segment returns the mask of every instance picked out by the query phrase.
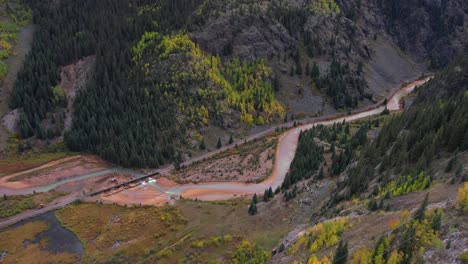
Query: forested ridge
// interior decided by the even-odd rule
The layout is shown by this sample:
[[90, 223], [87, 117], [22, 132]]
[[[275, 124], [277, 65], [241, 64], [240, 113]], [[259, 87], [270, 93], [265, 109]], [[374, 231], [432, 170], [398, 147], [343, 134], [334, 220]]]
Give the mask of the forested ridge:
[[[295, 52], [291, 52], [294, 62], [291, 70], [291, 75], [310, 75], [312, 83], [320, 90], [332, 99], [332, 105], [336, 108], [356, 107], [360, 101], [366, 98], [372, 99], [365, 91], [367, 84], [362, 75], [362, 64], [363, 58], [352, 58], [353, 48], [358, 49], [358, 43], [351, 43], [346, 47], [337, 42], [344, 30], [341, 27], [341, 18], [340, 9], [335, 1], [305, 1], [304, 6], [300, 7], [295, 6], [282, 1], [272, 3], [269, 11], [286, 27], [291, 35], [295, 37], [300, 44], [308, 57], [330, 57], [330, 62], [327, 71], [320, 73], [316, 64], [312, 70], [310, 65], [306, 64], [305, 69], [302, 61], [304, 56], [297, 46]], [[319, 14], [332, 20], [336, 23], [333, 32], [327, 32], [332, 36], [329, 38], [316, 33], [321, 30], [317, 25], [311, 26], [309, 18], [313, 14]], [[342, 60], [349, 61], [343, 64]], [[354, 65], [349, 63], [354, 61]]]
[[[312, 144], [314, 138], [330, 143], [333, 163], [330, 169], [330, 176], [339, 175], [344, 171], [346, 175], [344, 180], [337, 183], [337, 189], [332, 198], [333, 202], [358, 196], [363, 193], [371, 193], [372, 197], [379, 198], [401, 195], [410, 192], [423, 190], [429, 188], [433, 180], [433, 176], [428, 170], [433, 165], [433, 161], [445, 157], [453, 157], [447, 165], [446, 172], [459, 173], [460, 168], [457, 164], [456, 154], [468, 150], [468, 88], [467, 84], [468, 76], [468, 55], [465, 54], [443, 70], [424, 86], [416, 88], [417, 98], [409, 110], [385, 118], [386, 122], [382, 126], [379, 118], [371, 122], [361, 122], [357, 131], [351, 132], [349, 124], [343, 123], [335, 124], [331, 127], [317, 126], [301, 133], [296, 154], [291, 166], [290, 171], [283, 184], [286, 190], [291, 185], [300, 180], [315, 175], [319, 179], [323, 178], [323, 171], [317, 174], [322, 158], [323, 152], [317, 151], [316, 145]], [[367, 139], [370, 128], [379, 131], [377, 137], [372, 140]], [[301, 161], [306, 159], [310, 160], [306, 167]], [[336, 152], [336, 148], [341, 148], [340, 153]]]
[[[405, 263], [424, 262], [445, 263], [450, 257], [446, 256], [434, 261], [427, 252], [439, 251], [444, 252], [451, 251], [451, 244], [458, 239], [449, 236], [453, 224], [452, 217], [459, 217], [466, 223], [466, 191], [468, 176], [466, 172], [466, 152], [468, 148], [468, 54], [464, 54], [440, 72], [431, 80], [414, 91], [415, 97], [406, 111], [389, 115], [386, 111], [380, 116], [350, 123], [338, 123], [331, 126], [317, 126], [300, 133], [297, 150], [288, 175], [282, 185], [286, 202], [297, 196], [296, 202], [304, 209], [317, 202], [315, 197], [317, 190], [331, 183], [336, 187], [326, 195], [330, 198], [314, 217], [333, 219], [329, 222], [320, 223], [305, 231], [288, 247], [285, 255], [299, 256], [307, 250], [307, 263], [330, 263], [326, 254], [319, 257], [315, 255], [318, 246], [329, 247], [340, 242], [335, 254], [334, 262], [340, 254], [343, 263]], [[355, 222], [360, 227], [347, 233], [347, 237], [358, 236], [353, 240], [354, 248], [348, 255], [346, 244], [341, 236], [343, 229], [331, 225], [347, 219], [345, 215], [363, 217], [367, 220]], [[331, 179], [324, 178], [323, 169], [319, 169], [325, 154], [315, 143], [319, 141], [331, 144], [325, 152], [334, 154], [329, 168]], [[371, 243], [357, 245], [368, 238], [366, 233], [377, 227], [385, 232], [371, 238]], [[420, 199], [425, 195], [421, 205], [410, 213], [411, 203], [416, 199]], [[463, 186], [458, 189], [457, 202], [449, 203], [454, 187]], [[459, 259], [466, 255], [463, 251], [449, 254]], [[296, 182], [291, 182], [291, 175], [295, 176]]]
[[[203, 134], [211, 127], [220, 127], [232, 131], [281, 121], [290, 107], [277, 101], [282, 78], [299, 78], [331, 99], [330, 104], [337, 109], [356, 107], [362, 99], [372, 99], [364, 74], [365, 62], [373, 55], [364, 41], [364, 36], [358, 23], [352, 23], [359, 12], [354, 4], [331, 0], [294, 3], [276, 0], [259, 3], [254, 1], [152, 0], [83, 1], [79, 3], [68, 0], [55, 1], [49, 0], [34, 1], [22, 0], [32, 10], [35, 29], [33, 46], [14, 85], [10, 107], [19, 110], [19, 127], [22, 138], [52, 139], [63, 135], [70, 150], [93, 152], [113, 162], [128, 166], [157, 166], [181, 156], [179, 152], [197, 148], [203, 140]], [[63, 66], [71, 65], [88, 56], [95, 58], [93, 74], [74, 102], [72, 128], [64, 133], [65, 112], [68, 108], [67, 93], [60, 85], [60, 72]], [[453, 20], [445, 21], [442, 14], [453, 7], [447, 6], [440, 15], [431, 8], [435, 21], [443, 20], [445, 27], [436, 30], [441, 38], [449, 36], [464, 24], [462, 14]], [[400, 10], [404, 3], [393, 1], [389, 3], [378, 3], [389, 23], [404, 19], [394, 10]], [[272, 64], [272, 57], [277, 57], [291, 71]], [[323, 65], [316, 62], [322, 59], [329, 61]], [[262, 29], [262, 41], [257, 42]], [[222, 36], [211, 40], [212, 35]], [[210, 28], [217, 25], [221, 28]]]
[[[456, 61], [427, 84], [420, 88], [420, 94], [425, 94], [424, 90], [433, 87], [446, 89], [446, 95], [438, 97], [436, 93], [425, 98], [420, 95], [414, 105], [408, 110], [399, 115], [394, 116], [385, 124], [374, 142], [366, 146], [358, 160], [358, 165], [351, 170], [348, 179], [343, 186], [349, 187], [349, 195], [354, 195], [367, 190], [370, 181], [374, 180], [375, 174], [379, 175], [378, 181], [382, 187], [390, 183], [390, 175], [395, 174], [405, 176], [409, 174], [414, 177], [431, 166], [433, 161], [443, 153], [455, 153], [468, 150], [468, 94], [466, 85], [468, 64], [466, 53], [461, 59]], [[450, 72], [451, 84], [464, 84], [457, 87], [443, 84]]]
[[295, 156], [290, 166], [290, 170], [287, 174], [281, 186], [282, 190], [286, 190], [299, 181], [303, 179], [308, 179], [312, 177], [319, 168], [323, 160], [323, 156], [324, 150], [323, 146], [319, 146], [315, 141], [315, 130], [301, 131], [299, 139], [298, 147], [296, 151]]
[[[106, 38], [96, 52], [96, 67], [95, 80], [77, 99], [75, 105], [73, 129], [65, 135], [65, 140], [71, 149], [81, 151], [89, 150], [97, 153], [110, 161], [128, 166], [146, 166], [157, 167], [174, 158], [176, 151], [174, 138], [182, 133], [182, 128], [175, 126], [176, 106], [173, 101], [165, 100], [164, 91], [150, 80], [145, 79], [142, 69], [134, 67], [132, 48], [140, 39], [144, 32], [155, 30], [163, 32], [169, 32], [183, 27], [186, 21], [173, 17], [163, 16], [163, 14], [181, 12], [180, 16], [184, 17], [184, 10], [192, 10], [197, 3], [184, 1], [162, 1], [159, 9], [147, 9], [146, 1], [140, 1], [137, 6], [127, 7], [127, 12], [124, 17], [120, 17], [118, 11], [115, 12], [116, 20], [120, 21], [123, 30], [115, 33], [112, 28], [108, 34], [118, 34], [114, 37], [109, 36], [116, 41], [110, 42]], [[129, 1], [121, 1], [127, 6]], [[158, 20], [158, 24], [151, 23]]]
[[34, 13], [34, 23], [38, 25], [33, 49], [15, 84], [11, 107], [20, 109], [20, 128], [23, 139], [34, 135], [38, 138], [60, 136], [63, 125], [63, 113], [55, 128], [45, 127], [43, 120], [56, 112], [60, 113], [67, 104], [64, 91], [59, 85], [59, 67], [73, 63], [83, 57], [91, 55], [95, 57], [95, 71], [86, 88], [79, 93], [74, 103], [73, 125], [70, 131], [66, 131], [64, 139], [70, 149], [76, 151], [91, 151], [113, 162], [128, 166], [147, 166], [156, 167], [173, 159], [181, 146], [189, 144], [186, 137], [180, 137], [189, 132], [196, 135], [195, 140], [203, 140], [198, 130], [211, 124], [223, 127], [236, 127], [239, 122], [248, 126], [269, 123], [276, 119], [282, 120], [284, 109], [275, 99], [272, 69], [261, 58], [251, 62], [235, 59], [225, 61], [200, 49], [184, 32], [194, 11], [202, 1], [134, 1], [98, 2], [89, 0], [82, 3], [70, 1], [45, 1], [29, 3]]
[[[197, 3], [192, 1], [162, 1], [158, 12], [145, 12], [145, 1], [133, 1], [133, 6], [127, 0], [109, 1], [97, 1], [90, 0], [81, 2], [71, 1], [34, 1], [28, 2], [34, 12], [34, 23], [38, 25], [32, 50], [14, 86], [12, 107], [21, 107], [20, 127], [23, 137], [41, 134], [41, 121], [47, 114], [63, 106], [54, 101], [53, 89], [59, 82], [58, 67], [69, 64], [85, 56], [92, 55], [96, 57], [95, 73], [87, 88], [78, 95], [74, 106], [74, 121], [72, 129], [65, 134], [65, 140], [70, 149], [77, 151], [92, 151], [111, 161], [128, 166], [157, 166], [174, 157], [175, 149], [172, 139], [176, 135], [175, 118], [175, 109], [170, 102], [162, 100], [160, 91], [147, 83], [133, 66], [131, 49], [144, 32], [159, 29], [164, 32], [170, 32], [183, 26], [185, 22], [183, 10], [192, 10]], [[180, 14], [177, 16], [164, 16], [166, 20], [162, 19], [164, 13]], [[152, 23], [156, 18], [160, 24]]]

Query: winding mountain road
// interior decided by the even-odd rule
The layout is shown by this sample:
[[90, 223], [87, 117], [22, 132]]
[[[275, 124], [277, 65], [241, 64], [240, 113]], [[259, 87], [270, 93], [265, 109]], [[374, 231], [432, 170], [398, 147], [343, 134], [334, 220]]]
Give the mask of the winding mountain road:
[[[245, 195], [251, 195], [255, 193], [261, 193], [266, 189], [270, 188], [274, 189], [281, 185], [292, 161], [297, 147], [298, 139], [301, 130], [305, 130], [317, 125], [329, 125], [340, 122], [347, 121], [352, 121], [379, 114], [383, 112], [386, 108], [391, 111], [402, 111], [401, 99], [413, 91], [416, 87], [421, 85], [430, 80], [433, 76], [429, 76], [412, 82], [396, 90], [372, 106], [355, 110], [350, 113], [323, 117], [302, 119], [300, 121], [303, 125], [295, 127], [293, 121], [272, 127], [268, 129], [250, 136], [245, 139], [223, 147], [186, 161], [181, 164], [187, 166], [203, 160], [247, 142], [260, 138], [279, 129], [289, 129], [280, 137], [277, 148], [274, 167], [271, 175], [264, 182], [253, 184], [234, 182], [219, 182], [196, 184], [188, 184], [178, 185], [172, 188], [166, 189], [153, 182], [151, 185], [159, 190], [164, 190], [168, 196], [175, 195], [181, 195], [188, 198], [196, 198], [202, 200], [214, 200], [229, 199], [236, 196]], [[47, 206], [38, 210], [26, 212], [6, 220], [0, 223], [0, 228], [45, 212], [62, 207], [82, 197], [70, 197], [61, 200], [57, 203]], [[50, 185], [36, 187], [33, 189], [45, 191], [60, 185], [60, 181]], [[96, 173], [78, 176], [66, 182], [102, 175], [100, 172]], [[158, 173], [163, 174], [175, 169], [172, 165], [165, 168], [152, 171], [150, 174]], [[9, 194], [21, 194], [32, 192], [32, 189], [24, 190], [9, 190]], [[149, 177], [135, 172], [135, 180], [144, 179]], [[117, 171], [121, 168], [114, 168], [113, 170]], [[388, 100], [385, 106], [385, 100]]]
[[423, 84], [433, 77], [427, 77], [423, 79], [414, 81], [402, 87], [387, 97], [387, 105], [384, 104], [385, 98], [375, 105], [363, 110], [357, 110], [350, 114], [328, 118], [313, 118], [300, 121], [306, 124], [294, 127], [292, 122], [276, 127], [270, 129], [261, 133], [253, 135], [249, 140], [259, 138], [271, 132], [280, 127], [292, 128], [288, 130], [280, 137], [276, 153], [274, 167], [271, 175], [264, 181], [260, 183], [254, 184], [232, 182], [228, 183], [217, 183], [185, 184], [177, 186], [167, 190], [166, 193], [172, 195], [181, 195], [188, 198], [196, 198], [202, 200], [213, 200], [228, 199], [234, 196], [245, 195], [251, 195], [255, 193], [263, 193], [265, 189], [271, 188], [275, 189], [281, 185], [288, 171], [295, 154], [296, 149], [300, 132], [311, 128], [317, 125], [330, 125], [345, 121], [352, 121], [379, 114], [383, 112], [386, 108], [391, 111], [398, 111], [402, 110], [401, 99], [413, 91], [418, 86]]

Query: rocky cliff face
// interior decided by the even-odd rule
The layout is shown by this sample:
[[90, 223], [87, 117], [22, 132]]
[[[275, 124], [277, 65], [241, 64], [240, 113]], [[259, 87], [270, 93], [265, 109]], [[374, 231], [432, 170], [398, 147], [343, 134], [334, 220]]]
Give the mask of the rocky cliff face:
[[267, 57], [292, 49], [296, 45], [296, 41], [282, 24], [269, 14], [267, 3], [256, 5], [254, 3], [246, 4], [239, 4], [227, 1], [225, 5], [220, 1], [210, 2], [203, 5], [198, 16], [203, 16], [205, 22], [194, 27], [191, 36], [202, 48], [212, 53], [252, 60], [256, 58]]
[[[333, 58], [348, 63], [352, 71], [363, 64], [366, 83], [366, 92], [358, 96], [369, 93], [375, 96], [381, 95], [389, 89], [404, 80], [415, 78], [427, 69], [437, 69], [445, 65], [457, 55], [467, 49], [468, 37], [467, 13], [468, 5], [465, 0], [427, 0], [423, 1], [409, 0], [328, 0], [324, 1], [308, 0], [282, 1], [284, 0], [244, 1], [216, 0], [218, 1], [205, 1], [193, 15], [193, 24], [190, 29], [190, 37], [205, 50], [226, 58], [237, 57], [250, 60], [257, 58], [271, 58], [276, 55], [293, 58], [296, 50], [300, 49], [308, 60], [316, 62], [320, 65], [322, 74], [326, 74]], [[272, 65], [283, 72], [285, 67]], [[294, 67], [294, 62], [289, 62], [285, 63]], [[359, 94], [356, 90], [349, 94]]]
[[444, 1], [436, 0], [427, 0], [421, 1], [409, 0], [393, 0], [389, 1], [375, 0], [353, 0], [349, 1], [337, 0], [343, 11], [344, 15], [355, 21], [361, 21], [363, 27], [372, 30], [378, 30], [389, 34], [402, 50], [415, 56], [420, 59], [427, 59], [431, 67], [439, 68], [445, 65], [458, 54], [467, 48], [468, 38], [468, 27], [467, 22], [468, 2], [461, 0], [448, 0]]

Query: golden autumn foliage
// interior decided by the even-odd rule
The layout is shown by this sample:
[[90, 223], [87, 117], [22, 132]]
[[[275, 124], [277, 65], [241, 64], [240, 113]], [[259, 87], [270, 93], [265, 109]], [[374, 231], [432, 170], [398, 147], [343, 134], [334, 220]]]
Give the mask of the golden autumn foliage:
[[256, 124], [261, 125], [269, 123], [275, 118], [282, 118], [285, 112], [284, 108], [275, 98], [272, 83], [272, 69], [266, 64], [266, 60], [260, 59], [251, 62], [235, 59], [222, 63], [220, 58], [206, 53], [185, 34], [161, 35], [156, 32], [146, 32], [132, 50], [134, 63], [148, 76], [158, 75], [158, 84], [167, 98], [174, 100], [180, 111], [189, 120], [198, 122], [199, 124], [208, 125], [211, 117], [218, 118], [230, 108], [235, 109], [240, 112], [239, 121], [249, 126]]
[[[361, 248], [353, 254], [350, 260], [350, 264], [395, 264], [399, 263], [406, 258], [411, 263], [415, 258], [416, 252], [424, 252], [425, 247], [431, 247], [442, 248], [443, 244], [438, 237], [441, 226], [442, 212], [439, 208], [426, 213], [423, 219], [417, 220], [411, 217], [408, 210], [404, 210], [399, 219], [393, 219], [389, 221], [389, 226], [393, 231], [389, 236], [381, 236], [376, 242], [372, 251], [365, 247]], [[404, 252], [414, 252], [411, 256]]]
[[392, 219], [390, 220], [388, 225], [390, 229], [394, 229], [395, 228], [399, 225], [400, 221], [397, 219]]
[[271, 258], [271, 254], [268, 252], [263, 250], [261, 247], [244, 239], [238, 247], [232, 259], [231, 263], [236, 264], [250, 263], [255, 264], [263, 264], [268, 263], [269, 259]]
[[331, 264], [331, 263], [327, 256], [325, 256], [321, 259], [323, 260], [318, 260], [318, 258], [314, 255], [313, 255], [308, 259], [307, 264]]
[[291, 246], [288, 250], [288, 254], [292, 255], [297, 253], [301, 248], [306, 247], [310, 253], [314, 253], [326, 248], [336, 245], [339, 241], [341, 235], [345, 229], [349, 226], [347, 217], [325, 222], [317, 224], [306, 231], [305, 234], [298, 238]]
[[378, 187], [378, 193], [377, 197], [383, 197], [389, 192], [393, 196], [397, 196], [412, 192], [418, 192], [426, 189], [430, 186], [431, 182], [431, 178], [427, 173], [426, 175], [422, 170], [417, 177], [411, 174], [403, 177], [399, 177], [398, 179], [392, 181], [383, 187], [381, 186]]
[[372, 254], [371, 253], [367, 247], [364, 247], [360, 249], [353, 254], [350, 260], [350, 264], [370, 264], [371, 262], [371, 258]]
[[463, 186], [459, 188], [457, 196], [457, 207], [465, 212], [468, 212], [468, 182], [465, 182]]

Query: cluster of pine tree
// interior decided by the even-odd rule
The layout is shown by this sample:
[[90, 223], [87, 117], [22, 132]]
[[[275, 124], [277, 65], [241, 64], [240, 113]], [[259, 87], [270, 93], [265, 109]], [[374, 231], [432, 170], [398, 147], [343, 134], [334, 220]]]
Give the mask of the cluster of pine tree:
[[[451, 51], [450, 40], [454, 34], [455, 35], [459, 28], [463, 28], [466, 24], [464, 10], [450, 7], [452, 5], [456, 5], [456, 1], [447, 1], [433, 2], [417, 1], [395, 0], [387, 1], [379, 0], [377, 2], [387, 20], [388, 28], [389, 32], [398, 36], [399, 40], [399, 45], [405, 50], [411, 50], [416, 42], [421, 41], [416, 34], [412, 34], [404, 31], [398, 32], [402, 26], [410, 25], [415, 28], [420, 28], [424, 27], [428, 29], [430, 37], [424, 43], [428, 51], [431, 62], [431, 66], [438, 68], [447, 65], [456, 53]], [[415, 17], [425, 15], [428, 20], [419, 20]], [[436, 47], [444, 47], [448, 51], [442, 51]]]
[[372, 250], [370, 250], [365, 247], [355, 252], [351, 258], [351, 263], [416, 263], [421, 261], [421, 252], [424, 252], [424, 248], [430, 245], [441, 243], [438, 237], [441, 229], [443, 215], [441, 209], [437, 209], [427, 212], [428, 196], [426, 195], [425, 199], [415, 213], [411, 216], [407, 210], [403, 213], [401, 219], [397, 220], [391, 227], [393, 230], [388, 234], [384, 234], [378, 238]]
[[310, 13], [308, 10], [302, 7], [288, 5], [287, 1], [273, 1], [271, 6], [269, 6], [269, 12], [282, 23], [292, 36], [299, 36], [304, 30], [304, 26]]
[[348, 245], [346, 241], [340, 240], [340, 241], [336, 250], [335, 253], [332, 263], [333, 264], [345, 264], [347, 263], [348, 253]]
[[[315, 126], [307, 131], [309, 136], [312, 138], [317, 138], [326, 142], [330, 143], [330, 152], [332, 152], [332, 165], [330, 169], [330, 175], [338, 175], [345, 170], [350, 163], [356, 156], [357, 150], [361, 149], [367, 142], [367, 133], [372, 125], [372, 123], [368, 122], [362, 124], [357, 131], [358, 132], [351, 133], [349, 123], [344, 122], [336, 123], [331, 126], [325, 126], [321, 125]], [[324, 175], [323, 168], [321, 168], [317, 177], [318, 180], [323, 179]], [[303, 143], [300, 139], [299, 144]]]
[[[177, 133], [173, 125], [175, 121], [175, 106], [163, 99], [161, 91], [155, 86], [145, 80], [143, 73], [133, 66], [131, 48], [145, 31], [154, 28], [151, 22], [156, 17], [160, 18], [158, 27], [166, 26], [165, 30], [175, 29], [182, 23], [171, 17], [166, 18], [175, 23], [171, 25], [159, 14], [143, 12], [137, 16], [133, 15], [138, 12], [139, 6], [130, 6], [127, 1], [124, 8], [102, 8], [111, 13], [107, 15], [101, 14], [111, 25], [107, 31], [102, 27], [103, 33], [96, 49], [96, 70], [94, 80], [83, 93], [79, 94], [75, 102], [74, 121], [72, 130], [65, 135], [66, 142], [70, 149], [78, 151], [91, 151], [100, 155], [106, 159], [127, 166], [147, 166], [156, 167], [173, 158], [175, 154], [174, 138]], [[176, 1], [176, 3], [161, 2], [161, 12], [170, 11], [186, 5]]]
[[287, 190], [293, 185], [299, 181], [303, 179], [309, 179], [319, 169], [322, 162], [324, 158], [323, 157], [324, 149], [316, 144], [314, 140], [315, 134], [313, 130], [300, 131], [298, 146], [293, 161], [291, 162], [290, 169], [285, 178], [280, 189]]
[[257, 207], [258, 199], [256, 193], [255, 193], [251, 201], [251, 203], [248, 209], [248, 213], [251, 215], [253, 215], [257, 214]]
[[333, 104], [335, 108], [356, 107], [359, 101], [365, 97], [372, 100], [372, 95], [365, 93], [365, 89], [368, 85], [362, 76], [362, 69], [359, 68], [355, 70], [352, 69], [348, 63], [343, 64], [337, 59], [333, 58], [326, 76], [314, 80], [316, 85], [319, 90], [324, 90], [327, 95], [332, 98]]
[[[351, 196], [366, 190], [370, 181], [377, 175], [381, 175], [380, 181], [387, 185], [389, 181], [387, 171], [392, 171], [397, 174], [418, 175], [429, 167], [431, 163], [441, 151], [455, 152], [468, 150], [468, 95], [466, 83], [466, 78], [462, 73], [454, 83], [465, 83], [456, 87], [446, 87], [446, 91], [451, 91], [442, 96], [435, 95], [431, 96], [422, 91], [420, 93], [424, 94], [425, 98], [418, 98], [416, 103], [411, 108], [400, 115], [396, 115], [390, 118], [382, 128], [376, 140], [372, 144], [367, 144], [359, 156], [358, 165], [350, 170], [348, 181], [342, 187], [349, 187]], [[423, 90], [432, 87], [443, 87], [444, 84], [436, 85], [443, 82], [445, 75], [461, 68], [466, 70], [468, 64], [465, 58], [465, 63], [452, 66], [450, 71], [445, 72], [420, 89]]]
[[[306, 26], [307, 19], [311, 16], [317, 16], [318, 13], [340, 13], [338, 5], [333, 1], [307, 1], [304, 7], [298, 7], [283, 1], [274, 1], [269, 7], [270, 14], [276, 18], [289, 32], [289, 33], [303, 44], [304, 50], [310, 57], [314, 57], [329, 54], [331, 58], [331, 63], [327, 74], [321, 77], [317, 65], [312, 69], [307, 62], [305, 72], [307, 76], [310, 74], [315, 85], [326, 93], [333, 101], [334, 108], [356, 107], [359, 100], [366, 98], [371, 99], [372, 95], [365, 92], [367, 84], [362, 75], [362, 63], [358, 64], [356, 69], [352, 69], [349, 64], [343, 64], [335, 56], [337, 49], [334, 45], [339, 23], [336, 24], [336, 31], [328, 45], [324, 45], [319, 36], [311, 29]], [[300, 50], [297, 46], [296, 50], [291, 52], [291, 56], [294, 60], [294, 64], [291, 66], [290, 75], [303, 75], [304, 73], [301, 57]]]
[[296, 184], [295, 184], [293, 189], [291, 191], [285, 190], [284, 193], [284, 198], [287, 200], [285, 201], [289, 201], [295, 198], [299, 192], [299, 190]]
[[36, 27], [33, 46], [20, 73], [14, 86], [12, 107], [21, 109], [19, 127], [24, 138], [35, 135], [39, 137], [43, 134], [40, 124], [47, 114], [64, 105], [63, 101], [56, 102], [53, 88], [59, 81], [58, 68], [76, 61], [85, 56], [96, 55], [95, 72], [86, 89], [78, 94], [75, 102], [74, 121], [71, 131], [65, 134], [65, 141], [70, 149], [76, 151], [90, 151], [98, 154], [111, 161], [128, 166], [158, 166], [173, 158], [175, 153], [174, 138], [178, 132], [174, 126], [175, 116], [175, 106], [163, 99], [161, 92], [143, 78], [144, 74], [134, 67], [131, 49], [146, 31], [169, 33], [184, 27], [188, 16], [202, 2], [185, 0], [169, 1], [160, 1], [152, 8], [153, 2], [144, 0], [132, 1], [127, 0], [107, 1], [54, 1], [27, 1], [33, 11]]
[[116, 1], [108, 5], [103, 2], [87, 1], [77, 3], [73, 1], [62, 1], [58, 2], [46, 0], [42, 1], [26, 1], [33, 11], [33, 23], [37, 26], [34, 33], [34, 39], [31, 50], [27, 56], [22, 68], [18, 74], [13, 88], [11, 108], [21, 108], [21, 114], [20, 127], [22, 136], [26, 138], [41, 133], [40, 122], [45, 118], [47, 113], [62, 105], [55, 101], [53, 89], [59, 82], [58, 66], [66, 65], [83, 57], [94, 54], [97, 40], [103, 27], [111, 25], [110, 21], [100, 24], [112, 9], [119, 10], [119, 16], [128, 8], [121, 4], [125, 1]]
[[267, 202], [274, 197], [274, 193], [271, 187], [270, 188], [265, 190], [264, 192], [263, 199], [264, 202]]

